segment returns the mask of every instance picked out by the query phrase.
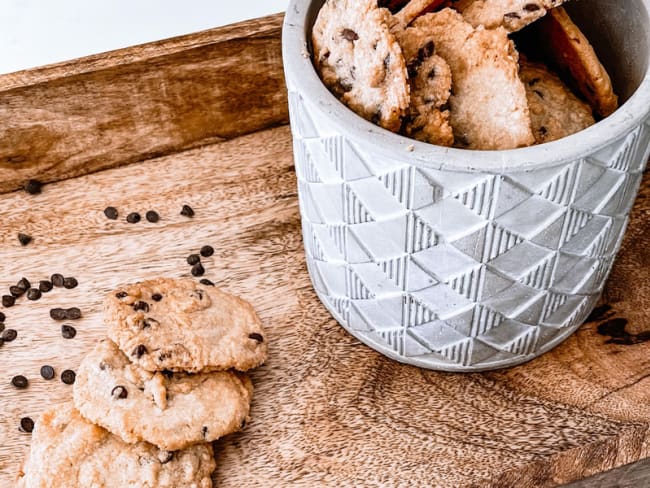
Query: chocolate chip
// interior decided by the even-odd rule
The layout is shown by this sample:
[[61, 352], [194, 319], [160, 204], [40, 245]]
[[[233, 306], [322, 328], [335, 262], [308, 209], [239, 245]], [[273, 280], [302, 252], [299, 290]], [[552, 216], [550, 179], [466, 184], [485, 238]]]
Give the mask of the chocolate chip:
[[23, 289], [25, 291], [31, 288], [31, 284], [29, 280], [27, 278], [23, 277], [18, 282], [16, 286]]
[[34, 195], [39, 194], [41, 193], [43, 184], [39, 181], [34, 179], [30, 179], [24, 186], [24, 190], [28, 193]]
[[148, 312], [149, 310], [149, 304], [143, 301], [138, 301], [133, 304], [133, 309], [136, 311], [141, 311]]
[[191, 269], [191, 274], [196, 277], [201, 276], [205, 273], [205, 270], [201, 263], [196, 263]]
[[522, 8], [528, 12], [532, 12], [539, 11], [541, 7], [539, 5], [532, 3], [528, 4], [527, 4]]
[[450, 104], [448, 103], [446, 103], [441, 106], [440, 106], [439, 110], [444, 112], [445, 111], [449, 111], [450, 109]]
[[419, 49], [418, 54], [417, 56], [419, 61], [422, 62], [430, 57], [434, 54], [435, 50], [435, 45], [433, 41], [429, 41], [423, 47]]
[[50, 279], [51, 279], [52, 284], [56, 287], [63, 287], [64, 282], [64, 278], [63, 275], [57, 273], [52, 275]]
[[54, 378], [55, 376], [55, 372], [54, 368], [48, 365], [45, 365], [40, 368], [40, 374], [42, 378], [46, 380], [50, 380]]
[[146, 220], [150, 222], [151, 223], [155, 223], [159, 221], [159, 215], [156, 211], [150, 210], [151, 211], [147, 211], [145, 216]]
[[65, 384], [70, 385], [74, 384], [76, 378], [76, 374], [74, 371], [70, 370], [64, 370], [61, 374], [61, 381]]
[[207, 426], [203, 426], [202, 429], [202, 434], [204, 438], [207, 436], [208, 432], [208, 428]]
[[133, 350], [132, 355], [139, 359], [140, 358], [149, 351], [147, 349], [145, 345], [140, 344]]
[[380, 109], [372, 116], [371, 122], [375, 124], [379, 124], [379, 121], [380, 123], [382, 117], [382, 113]]
[[200, 283], [207, 286], [215, 286], [215, 284], [211, 281], [209, 279], [205, 279], [205, 278], [200, 280]]
[[17, 337], [17, 331], [13, 329], [7, 329], [3, 331], [2, 336], [1, 336], [4, 342], [10, 342], [14, 341]]
[[174, 372], [170, 370], [166, 369], [165, 369], [160, 372], [168, 379], [172, 379], [173, 377]]
[[159, 325], [159, 322], [156, 320], [152, 318], [145, 318], [142, 323], [142, 327], [143, 329], [153, 327], [151, 326]]
[[81, 313], [80, 309], [76, 307], [68, 308], [65, 312], [65, 317], [70, 320], [77, 320], [81, 318]]
[[258, 343], [262, 343], [264, 340], [262, 335], [258, 333], [250, 333], [248, 337], [253, 340], [257, 341]]
[[78, 280], [73, 277], [68, 277], [63, 279], [63, 287], [67, 289], [72, 289], [77, 287], [78, 285]]
[[417, 59], [413, 59], [407, 66], [407, 70], [409, 78], [414, 78], [417, 76], [419, 67], [421, 66], [421, 62]]
[[15, 297], [11, 295], [3, 295], [1, 301], [2, 299], [2, 305], [5, 307], [12, 307], [15, 303]]
[[50, 317], [54, 320], [65, 320], [67, 317], [67, 313], [65, 309], [59, 308], [55, 308], [50, 310]]
[[195, 214], [194, 210], [188, 205], [183, 205], [180, 214], [187, 217], [193, 217]]
[[123, 399], [127, 398], [128, 394], [128, 393], [127, 389], [123, 386], [119, 386], [114, 387], [111, 392], [111, 396], [115, 399]]
[[73, 326], [66, 324], [65, 324], [61, 326], [61, 333], [63, 338], [68, 339], [73, 339], [76, 335], [76, 330]]
[[127, 295], [128, 297], [128, 293], [123, 291], [122, 291], [115, 293], [116, 298], [121, 299], [126, 297]]
[[30, 288], [27, 292], [26, 297], [27, 295], [27, 299], [33, 301], [37, 300], [41, 298], [42, 294], [40, 290], [36, 288]]
[[534, 90], [534, 93], [538, 95], [541, 99], [544, 99], [544, 95], [541, 91], [537, 90]]
[[42, 293], [46, 293], [52, 290], [53, 286], [53, 284], [49, 281], [45, 280], [41, 280], [39, 283], [39, 289]]
[[542, 135], [546, 135], [548, 133], [548, 129], [544, 126], [541, 126], [538, 131]]
[[28, 245], [32, 240], [32, 237], [28, 235], [23, 233], [19, 233], [18, 235], [18, 239], [21, 245], [24, 246]]
[[25, 293], [25, 291], [23, 288], [16, 286], [11, 286], [9, 289], [10, 292], [13, 297], [19, 297]]
[[20, 431], [24, 433], [30, 433], [33, 431], [34, 427], [34, 421], [29, 417], [24, 417], [20, 419], [19, 431]]
[[200, 256], [197, 254], [190, 254], [187, 258], [186, 260], [189, 265], [191, 266], [195, 265], [200, 262]]
[[158, 293], [153, 293], [151, 297], [153, 301], [158, 302], [162, 300], [162, 295]]
[[138, 212], [129, 213], [126, 219], [127, 222], [133, 224], [140, 222], [141, 218], [141, 217]]
[[160, 463], [164, 465], [171, 461], [173, 459], [174, 453], [173, 451], [164, 451], [160, 450], [158, 454], [158, 458]]
[[104, 213], [107, 218], [111, 220], [117, 220], [117, 219], [119, 215], [118, 210], [114, 207], [110, 206], [106, 208], [105, 207]]
[[4, 313], [0, 312], [0, 322], [4, 322], [6, 319], [6, 317]]
[[29, 383], [27, 378], [25, 376], [21, 375], [17, 375], [12, 378], [11, 382], [14, 387], [18, 389], [25, 389], [27, 388]]
[[531, 87], [540, 82], [541, 80], [542, 79], [538, 77], [529, 81], [528, 84]]
[[341, 37], [342, 37], [348, 41], [352, 42], [358, 40], [359, 38], [358, 34], [354, 31], [350, 29], [344, 28], [341, 33]]
[[213, 255], [214, 253], [214, 249], [212, 246], [206, 245], [201, 248], [200, 251], [201, 256], [205, 257], [209, 257]]

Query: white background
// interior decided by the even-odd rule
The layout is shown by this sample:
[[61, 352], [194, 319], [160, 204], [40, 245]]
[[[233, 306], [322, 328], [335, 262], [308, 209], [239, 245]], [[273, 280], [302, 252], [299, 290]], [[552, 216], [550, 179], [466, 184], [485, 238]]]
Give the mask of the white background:
[[289, 0], [0, 0], [0, 74], [70, 59], [207, 29], [286, 10]]

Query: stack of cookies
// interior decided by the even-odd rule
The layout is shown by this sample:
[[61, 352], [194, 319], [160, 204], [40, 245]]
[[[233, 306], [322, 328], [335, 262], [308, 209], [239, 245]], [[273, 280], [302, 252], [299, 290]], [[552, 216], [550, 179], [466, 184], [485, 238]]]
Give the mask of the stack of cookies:
[[[561, 5], [566, 0], [327, 0], [320, 11], [312, 32], [314, 62], [326, 86], [344, 103], [361, 116], [391, 131], [432, 144], [479, 150], [505, 150], [549, 142], [583, 130], [616, 110], [618, 103], [610, 78], [590, 43]], [[511, 35], [525, 28], [530, 48], [526, 56], [519, 54]]]
[[74, 403], [59, 405], [45, 412], [36, 423], [30, 453], [18, 483], [18, 487], [84, 487], [99, 486], [132, 487], [212, 487], [211, 475], [216, 466], [210, 442], [244, 427], [248, 419], [253, 390], [251, 380], [244, 372], [263, 363], [267, 354], [266, 338], [260, 321], [250, 304], [210, 286], [198, 284], [191, 280], [156, 279], [127, 286], [109, 294], [105, 300], [105, 320], [109, 334], [82, 360], [74, 387]]

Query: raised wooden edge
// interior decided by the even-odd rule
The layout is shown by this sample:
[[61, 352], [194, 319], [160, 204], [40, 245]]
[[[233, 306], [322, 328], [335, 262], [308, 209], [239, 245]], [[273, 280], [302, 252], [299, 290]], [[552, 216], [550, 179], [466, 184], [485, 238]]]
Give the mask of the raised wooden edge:
[[289, 122], [281, 54], [281, 29], [283, 13], [272, 16], [48, 66], [0, 76], [0, 169], [4, 176], [0, 182], [0, 193], [17, 190], [30, 178], [51, 182], [224, 140]]

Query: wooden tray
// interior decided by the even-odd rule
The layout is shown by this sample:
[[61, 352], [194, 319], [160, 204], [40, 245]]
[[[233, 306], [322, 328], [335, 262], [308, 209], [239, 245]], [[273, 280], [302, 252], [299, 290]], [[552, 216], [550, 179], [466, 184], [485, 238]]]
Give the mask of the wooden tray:
[[[81, 285], [73, 290], [56, 289], [36, 302], [21, 301], [7, 312], [6, 326], [18, 330], [18, 340], [0, 347], [0, 486], [10, 486], [31, 438], [17, 430], [21, 416], [36, 417], [46, 406], [71, 398], [71, 386], [39, 378], [39, 366], [50, 363], [58, 371], [77, 367], [82, 356], [103, 333], [101, 295], [121, 283], [160, 275], [189, 276], [185, 257], [207, 243], [215, 247], [216, 255], [206, 260], [207, 278], [254, 303], [268, 328], [271, 350], [267, 364], [253, 373], [256, 390], [251, 422], [245, 430], [215, 443], [219, 466], [214, 476], [219, 487], [296, 485], [367, 486], [521, 487], [554, 486], [640, 460], [650, 455], [650, 312], [650, 180], [646, 178], [624, 244], [604, 297], [610, 307], [555, 350], [528, 364], [499, 372], [466, 375], [437, 373], [404, 366], [382, 357], [346, 334], [322, 307], [312, 290], [304, 263], [280, 50], [281, 15], [57, 65], [0, 77], [0, 291], [25, 276], [34, 282], [57, 272], [77, 277]], [[79, 306], [83, 312], [76, 339], [65, 340], [47, 312], [54, 306]], [[161, 223], [125, 223], [126, 213], [151, 209], [161, 213]], [[51, 183], [34, 197], [16, 189], [32, 176]], [[9, 381], [17, 373], [30, 378], [29, 390], [16, 391]], [[101, 211], [110, 204], [120, 209], [120, 221], [108, 221]], [[34, 242], [24, 248], [17, 242], [17, 232], [32, 234]], [[185, 202], [197, 211], [193, 220], [178, 215]]]

